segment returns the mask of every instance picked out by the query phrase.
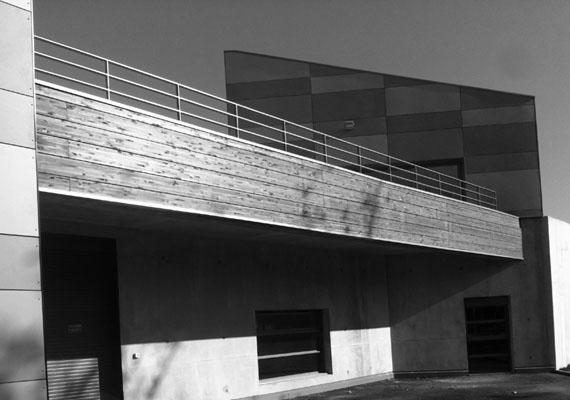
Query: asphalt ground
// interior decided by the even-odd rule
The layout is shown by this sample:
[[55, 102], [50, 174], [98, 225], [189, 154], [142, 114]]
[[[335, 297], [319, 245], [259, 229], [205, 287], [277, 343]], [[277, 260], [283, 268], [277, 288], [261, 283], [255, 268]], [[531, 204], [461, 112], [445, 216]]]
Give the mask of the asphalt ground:
[[512, 400], [516, 399], [559, 400], [570, 399], [570, 375], [563, 375], [552, 373], [538, 373], [536, 374], [486, 374], [449, 378], [394, 379], [327, 392], [298, 398], [305, 400], [395, 400], [438, 399], [461, 400]]

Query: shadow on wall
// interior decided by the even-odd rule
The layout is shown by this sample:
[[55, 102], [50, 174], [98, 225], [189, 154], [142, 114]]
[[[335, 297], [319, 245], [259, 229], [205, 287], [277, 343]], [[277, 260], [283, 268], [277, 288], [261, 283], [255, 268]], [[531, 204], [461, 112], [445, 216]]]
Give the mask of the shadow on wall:
[[[369, 362], [370, 347], [374, 347], [379, 354], [385, 351], [389, 363], [389, 341], [384, 256], [360, 254], [328, 245], [328, 247], [263, 241], [244, 241], [226, 234], [207, 239], [202, 235], [193, 234], [177, 235], [155, 231], [123, 230], [91, 225], [59, 224], [59, 232], [65, 231], [86, 237], [116, 237], [123, 380], [124, 395], [153, 399], [188, 388], [191, 382], [193, 393], [202, 392], [202, 398], [214, 398], [220, 394], [207, 392], [213, 390], [233, 390], [256, 381], [257, 356], [256, 351], [256, 311], [287, 310], [328, 310], [333, 345], [350, 352], [356, 349], [349, 367], [351, 374], [364, 374], [371, 368], [385, 368]], [[58, 231], [56, 224], [51, 224], [49, 232]], [[264, 236], [277, 233], [265, 231], [259, 234]], [[140, 359], [134, 359], [135, 352], [140, 352]], [[378, 329], [373, 332], [360, 332], [367, 329]], [[87, 265], [70, 261], [70, 265]]]
[[307, 247], [267, 244], [225, 239], [209, 241], [193, 238], [145, 233], [134, 233], [118, 240], [119, 256], [119, 276], [122, 343], [127, 344], [239, 337], [251, 337], [256, 335], [255, 310], [329, 309], [331, 331], [388, 327], [385, 273], [382, 257], [364, 256], [353, 253]]
[[[513, 354], [513, 367], [550, 366], [550, 338], [548, 316], [551, 309], [544, 294], [548, 289], [546, 273], [548, 260], [542, 250], [549, 248], [544, 243], [542, 219], [522, 219], [523, 235], [524, 261], [502, 261], [451, 254], [407, 255], [390, 257], [388, 271], [391, 334], [394, 371], [467, 370], [467, 362], [464, 299], [472, 297], [507, 296], [510, 300]], [[539, 347], [536, 343], [545, 344]]]
[[[331, 249], [327, 250], [308, 247], [254, 243], [234, 239], [206, 240], [195, 237], [134, 232], [118, 239], [119, 276], [124, 382], [125, 391], [138, 397], [152, 399], [164, 394], [165, 390], [175, 392], [185, 388], [174, 384], [182, 373], [185, 381], [193, 382], [192, 392], [201, 394], [202, 398], [219, 398], [223, 392], [252, 387], [257, 383], [256, 311], [293, 310], [328, 310], [332, 344], [337, 351], [350, 353], [349, 361], [334, 361], [349, 364], [350, 374], [366, 374], [373, 365], [367, 352], [372, 348], [389, 355], [388, 330], [367, 334], [361, 330], [389, 328], [385, 270], [381, 259]], [[131, 360], [131, 354], [138, 351], [142, 353], [141, 360]]]
[[[467, 371], [467, 346], [465, 330], [464, 298], [512, 294], [508, 285], [498, 287], [493, 282], [497, 276], [512, 268], [512, 263], [501, 263], [480, 258], [451, 255], [429, 255], [424, 257], [410, 256], [396, 257], [390, 260], [390, 266], [388, 270], [393, 367], [395, 372], [450, 371]], [[471, 291], [472, 287], [479, 287], [479, 290]]]
[[3, 400], [20, 400], [22, 397], [21, 389], [12, 390], [12, 385], [2, 385], [1, 383], [44, 379], [44, 350], [41, 335], [34, 335], [32, 332], [23, 330], [16, 333], [9, 327], [0, 325], [0, 337], [3, 339], [0, 341], [0, 397]]
[[[427, 255], [407, 255], [390, 257], [388, 270], [390, 302], [390, 316], [391, 326], [400, 323], [423, 312], [447, 300], [463, 293], [468, 289], [485, 281], [490, 281], [496, 275], [510, 268], [516, 262], [508, 261], [498, 261], [482, 257], [439, 254], [429, 254]], [[464, 312], [462, 307], [457, 311]]]

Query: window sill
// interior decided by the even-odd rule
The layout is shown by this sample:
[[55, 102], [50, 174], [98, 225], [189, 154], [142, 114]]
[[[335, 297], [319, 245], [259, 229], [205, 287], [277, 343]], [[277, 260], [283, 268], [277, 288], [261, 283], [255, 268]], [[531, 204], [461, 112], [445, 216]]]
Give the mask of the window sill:
[[310, 372], [285, 376], [265, 379], [259, 381], [259, 385], [261, 386], [294, 381], [299, 381], [308, 379], [312, 379], [323, 376], [321, 377], [332, 375], [325, 372], [318, 372]]

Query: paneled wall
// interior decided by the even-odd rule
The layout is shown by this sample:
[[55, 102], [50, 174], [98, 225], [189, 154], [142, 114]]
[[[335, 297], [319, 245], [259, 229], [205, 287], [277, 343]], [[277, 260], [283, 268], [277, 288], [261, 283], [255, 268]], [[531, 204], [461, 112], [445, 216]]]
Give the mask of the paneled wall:
[[[228, 99], [308, 126], [317, 130], [408, 161], [419, 163], [447, 174], [456, 174], [467, 181], [497, 190], [499, 209], [519, 216], [542, 215], [542, 209], [534, 103], [533, 97], [347, 69], [247, 53], [230, 51], [225, 53], [227, 92]], [[345, 121], [355, 121], [354, 129], [345, 129]]]
[[39, 255], [36, 160], [34, 133], [34, 100], [32, 34], [32, 14], [30, 0], [5, 0], [0, 2], [0, 216], [0, 399], [6, 400], [33, 399], [46, 399]]

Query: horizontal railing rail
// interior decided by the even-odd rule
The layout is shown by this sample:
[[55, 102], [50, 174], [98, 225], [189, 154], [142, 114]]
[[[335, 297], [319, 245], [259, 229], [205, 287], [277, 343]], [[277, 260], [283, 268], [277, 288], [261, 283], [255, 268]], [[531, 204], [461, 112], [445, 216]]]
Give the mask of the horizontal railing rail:
[[344, 168], [384, 180], [469, 202], [491, 208], [497, 208], [496, 192], [449, 175], [372, 150], [310, 128], [179, 83], [54, 41], [36, 36], [35, 41], [36, 79], [54, 83], [128, 105], [133, 106], [184, 122], [190, 123], [219, 131], [222, 127], [230, 135]]

